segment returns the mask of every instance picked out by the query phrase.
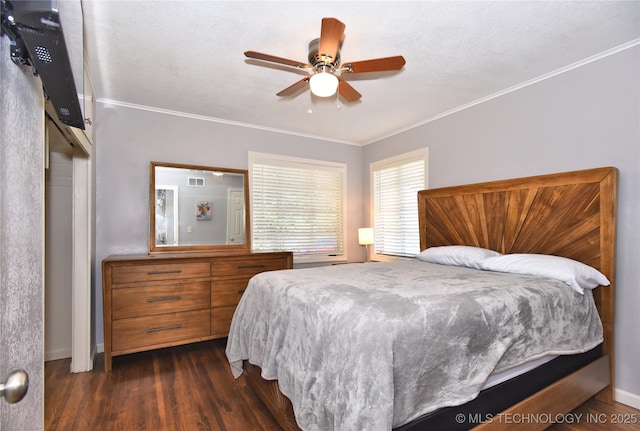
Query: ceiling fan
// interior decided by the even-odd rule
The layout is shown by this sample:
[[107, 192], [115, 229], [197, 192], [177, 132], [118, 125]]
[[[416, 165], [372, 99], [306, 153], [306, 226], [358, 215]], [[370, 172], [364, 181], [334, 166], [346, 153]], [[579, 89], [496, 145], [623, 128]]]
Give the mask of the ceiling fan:
[[292, 95], [309, 84], [312, 93], [320, 97], [328, 97], [338, 92], [341, 97], [348, 102], [355, 102], [362, 96], [342, 77], [352, 73], [358, 73], [381, 72], [399, 70], [405, 65], [405, 59], [401, 56], [397, 56], [352, 62], [341, 63], [340, 52], [344, 34], [345, 24], [335, 18], [323, 18], [320, 38], [312, 41], [309, 45], [308, 63], [300, 62], [254, 51], [245, 51], [245, 56], [251, 58], [309, 70], [311, 74], [276, 94], [283, 97]]

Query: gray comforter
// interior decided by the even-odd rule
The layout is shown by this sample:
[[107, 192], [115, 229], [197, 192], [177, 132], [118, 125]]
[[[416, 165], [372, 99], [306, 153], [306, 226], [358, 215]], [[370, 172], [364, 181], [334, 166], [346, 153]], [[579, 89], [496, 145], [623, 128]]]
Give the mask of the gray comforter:
[[441, 407], [460, 405], [476, 397], [490, 374], [548, 354], [571, 354], [586, 351], [602, 342], [602, 326], [590, 291], [581, 296], [560, 281], [530, 276], [500, 273], [428, 263], [416, 259], [402, 262], [340, 265], [327, 267], [266, 272], [252, 278], [234, 315], [226, 351], [234, 377], [242, 374], [242, 360], [261, 366], [264, 379], [277, 379], [282, 392], [292, 401], [297, 422], [303, 430], [378, 431], [391, 429]]

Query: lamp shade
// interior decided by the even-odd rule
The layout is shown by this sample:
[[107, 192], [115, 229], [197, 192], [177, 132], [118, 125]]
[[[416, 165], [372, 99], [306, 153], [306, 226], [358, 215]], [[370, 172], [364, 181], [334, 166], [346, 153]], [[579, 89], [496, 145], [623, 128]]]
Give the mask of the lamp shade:
[[337, 88], [339, 83], [338, 79], [335, 75], [323, 71], [315, 74], [310, 77], [309, 83], [311, 92], [317, 96], [322, 97], [327, 97], [331, 96], [336, 93]]
[[372, 228], [359, 228], [358, 231], [358, 241], [360, 245], [369, 245], [374, 244], [374, 229]]

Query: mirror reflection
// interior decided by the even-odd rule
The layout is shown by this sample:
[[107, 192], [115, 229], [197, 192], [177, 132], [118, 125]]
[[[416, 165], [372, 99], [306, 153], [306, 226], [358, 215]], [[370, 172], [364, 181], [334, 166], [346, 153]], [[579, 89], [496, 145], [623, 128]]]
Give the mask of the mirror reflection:
[[247, 171], [223, 168], [151, 162], [150, 201], [150, 231], [149, 242], [150, 252], [239, 248], [246, 249], [250, 248], [246, 228], [248, 224], [248, 200]]

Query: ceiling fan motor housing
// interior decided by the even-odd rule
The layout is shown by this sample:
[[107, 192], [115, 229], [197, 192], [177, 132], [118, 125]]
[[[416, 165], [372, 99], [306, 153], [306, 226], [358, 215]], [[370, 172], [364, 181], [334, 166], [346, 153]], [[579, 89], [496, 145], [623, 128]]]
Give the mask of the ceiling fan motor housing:
[[316, 68], [316, 69], [320, 66], [330, 66], [334, 69], [337, 69], [340, 63], [340, 53], [339, 49], [336, 53], [336, 57], [334, 58], [325, 55], [319, 51], [320, 38], [312, 40], [309, 44], [308, 62]]

